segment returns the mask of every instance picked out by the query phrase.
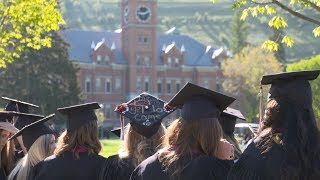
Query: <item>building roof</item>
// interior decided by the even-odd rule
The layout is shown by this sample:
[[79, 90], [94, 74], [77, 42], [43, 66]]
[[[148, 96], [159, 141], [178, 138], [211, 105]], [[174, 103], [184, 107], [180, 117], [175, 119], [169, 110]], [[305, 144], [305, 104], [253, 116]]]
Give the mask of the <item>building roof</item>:
[[[117, 64], [128, 64], [128, 60], [123, 54], [121, 50], [121, 33], [115, 32], [100, 32], [90, 31], [70, 30], [66, 30], [61, 32], [62, 34], [70, 45], [69, 54], [71, 60], [75, 60], [81, 63], [91, 63], [92, 61], [90, 55], [92, 50], [92, 46], [95, 45], [95, 49], [99, 46], [104, 42], [110, 48], [115, 48], [115, 58]], [[210, 48], [199, 42], [195, 40], [190, 37], [183, 35], [166, 34], [162, 35], [157, 35], [157, 64], [159, 65], [163, 64], [161, 59], [161, 55], [164, 47], [172, 46], [173, 42], [175, 47], [181, 51], [184, 55], [184, 65], [189, 66], [213, 66], [215, 65], [212, 60], [214, 49], [210, 47]]]

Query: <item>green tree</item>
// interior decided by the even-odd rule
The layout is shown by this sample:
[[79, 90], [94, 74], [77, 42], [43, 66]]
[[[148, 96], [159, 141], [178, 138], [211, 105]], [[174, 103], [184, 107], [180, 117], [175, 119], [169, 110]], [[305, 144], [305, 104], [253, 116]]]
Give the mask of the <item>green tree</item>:
[[77, 71], [72, 62], [68, 58], [68, 49], [69, 45], [62, 39], [57, 32], [52, 32], [50, 36], [52, 39], [52, 47], [48, 48], [43, 48], [38, 51], [30, 48], [26, 53], [22, 54], [21, 58], [8, 65], [6, 69], [2, 69], [0, 76], [1, 85], [0, 90], [3, 95], [10, 97], [15, 97], [19, 99], [34, 103], [40, 106], [40, 110], [42, 114], [46, 114], [53, 113], [59, 107], [71, 105], [79, 103], [80, 99], [80, 90], [77, 84], [77, 79], [76, 75]]
[[248, 45], [247, 38], [249, 34], [249, 24], [244, 21], [240, 20], [241, 12], [242, 11], [236, 10], [230, 24], [230, 33], [229, 46], [231, 51], [235, 54], [239, 53], [242, 49]]
[[27, 48], [39, 49], [42, 47], [51, 47], [51, 40], [50, 36], [46, 36], [47, 32], [59, 30], [59, 24], [64, 22], [62, 17], [58, 10], [57, 0], [2, 0], [0, 3], [0, 68], [4, 68], [8, 62], [12, 62], [14, 59], [18, 58], [23, 51]]
[[275, 56], [278, 60], [279, 61], [284, 64], [286, 63], [286, 57], [285, 48], [283, 44], [282, 45], [281, 41], [285, 35], [285, 34], [283, 30], [284, 29], [280, 29], [272, 28], [272, 34], [270, 38], [270, 40], [275, 42], [279, 44], [279, 46], [278, 51], [274, 51], [274, 54]]
[[[304, 60], [291, 64], [289, 64], [286, 69], [286, 71], [290, 72], [290, 71], [309, 70], [319, 70], [320, 68], [320, 55]], [[316, 78], [318, 79], [311, 81], [310, 80], [313, 94], [313, 106], [315, 115], [317, 120], [318, 126], [319, 128], [320, 126], [320, 78]]]
[[[273, 53], [264, 50], [258, 47], [256, 48], [246, 47], [237, 54], [231, 59], [226, 60], [223, 65], [223, 74], [225, 78], [223, 85], [224, 90], [231, 94], [237, 98], [237, 103], [235, 108], [238, 108], [244, 112], [249, 121], [257, 117], [257, 115], [259, 112], [259, 100], [258, 102], [259, 85], [261, 78], [264, 74], [269, 74], [282, 71], [282, 64], [275, 58]], [[266, 97], [266, 91], [265, 93], [264, 97]]]
[[[302, 19], [311, 23], [317, 26], [313, 29], [313, 33], [315, 37], [320, 37], [320, 22], [319, 18], [320, 8], [320, 0], [290, 0], [286, 1], [276, 0], [235, 0], [232, 6], [232, 9], [243, 9], [241, 17], [244, 21], [250, 14], [252, 17], [256, 17], [260, 15], [266, 15], [271, 17], [268, 23], [269, 26], [277, 29], [286, 28], [288, 25], [287, 21], [280, 13], [283, 11], [288, 13], [297, 18]], [[262, 46], [264, 48], [270, 50], [275, 50], [277, 51], [279, 47], [279, 43], [271, 40], [266, 40]], [[293, 45], [294, 41], [291, 37], [285, 36], [281, 39], [281, 43], [283, 43], [290, 47]], [[212, 0], [210, 1], [214, 2], [217, 0]]]

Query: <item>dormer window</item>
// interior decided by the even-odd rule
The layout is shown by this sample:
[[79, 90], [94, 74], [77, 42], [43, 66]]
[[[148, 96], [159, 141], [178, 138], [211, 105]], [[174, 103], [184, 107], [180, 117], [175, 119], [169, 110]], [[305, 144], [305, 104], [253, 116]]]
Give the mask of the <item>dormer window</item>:
[[97, 55], [97, 63], [100, 64], [101, 64], [102, 59], [101, 55]]
[[179, 58], [175, 58], [175, 67], [178, 67], [179, 65]]
[[171, 67], [172, 63], [172, 61], [171, 57], [168, 57], [167, 62], [169, 67]]
[[106, 65], [109, 65], [110, 63], [110, 58], [107, 54], [105, 57], [105, 61]]

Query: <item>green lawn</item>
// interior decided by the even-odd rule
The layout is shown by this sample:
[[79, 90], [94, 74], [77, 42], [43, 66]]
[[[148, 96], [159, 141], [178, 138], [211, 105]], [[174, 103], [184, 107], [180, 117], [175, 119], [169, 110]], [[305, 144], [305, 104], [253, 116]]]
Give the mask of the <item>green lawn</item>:
[[102, 145], [102, 152], [101, 150], [100, 155], [105, 156], [103, 157], [107, 157], [111, 155], [117, 154], [118, 151], [120, 147], [121, 141], [118, 139], [101, 139], [100, 141]]

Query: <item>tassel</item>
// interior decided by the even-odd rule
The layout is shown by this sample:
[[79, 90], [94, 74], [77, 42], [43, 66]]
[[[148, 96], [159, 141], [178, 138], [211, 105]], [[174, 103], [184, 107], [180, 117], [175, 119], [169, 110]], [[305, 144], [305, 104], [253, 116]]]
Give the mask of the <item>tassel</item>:
[[261, 82], [260, 81], [259, 95], [258, 93], [259, 97], [259, 133], [261, 128], [262, 128], [263, 118], [263, 90]]

